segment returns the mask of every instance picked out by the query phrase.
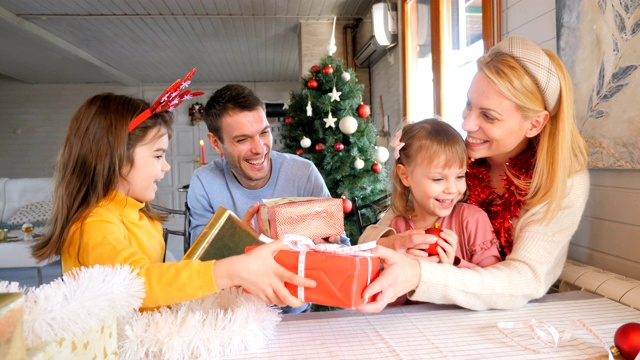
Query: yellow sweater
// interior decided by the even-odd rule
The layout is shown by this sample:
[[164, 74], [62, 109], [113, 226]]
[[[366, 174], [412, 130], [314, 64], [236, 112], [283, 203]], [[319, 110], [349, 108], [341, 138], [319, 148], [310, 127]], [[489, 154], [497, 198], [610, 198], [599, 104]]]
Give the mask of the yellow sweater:
[[165, 246], [160, 223], [149, 218], [140, 212], [144, 204], [117, 192], [100, 201], [90, 213], [87, 219], [73, 224], [63, 246], [61, 256], [63, 273], [81, 266], [126, 264], [140, 271], [138, 275], [145, 279], [146, 294], [141, 309], [164, 306], [201, 297], [218, 291], [213, 276], [213, 261], [202, 262], [198, 260], [162, 263]]

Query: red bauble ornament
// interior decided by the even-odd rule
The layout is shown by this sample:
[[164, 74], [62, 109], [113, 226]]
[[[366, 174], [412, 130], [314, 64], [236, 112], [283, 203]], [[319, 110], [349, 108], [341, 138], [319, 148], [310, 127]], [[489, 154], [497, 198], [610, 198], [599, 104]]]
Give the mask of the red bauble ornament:
[[640, 352], [640, 323], [628, 323], [619, 327], [614, 334], [614, 344], [611, 348], [612, 353], [617, 356], [619, 352], [625, 360], [631, 360], [636, 358]]
[[293, 118], [289, 116], [290, 117], [286, 117], [285, 120], [285, 124], [290, 125], [292, 123], [293, 119]]
[[307, 82], [307, 87], [310, 89], [316, 89], [318, 86], [318, 82], [313, 78]]
[[342, 199], [343, 205], [343, 212], [346, 214], [350, 213], [352, 211], [353, 205], [351, 201], [345, 197], [343, 195]]
[[334, 74], [333, 73], [333, 69], [331, 65], [327, 65], [322, 69], [322, 73], [326, 75]]
[[[435, 226], [425, 230], [425, 234], [430, 234], [435, 236], [441, 239], [440, 234], [442, 233], [442, 229], [439, 228], [439, 224], [437, 223], [433, 225]], [[431, 244], [430, 244], [428, 248], [424, 249], [424, 251], [428, 253], [430, 255], [438, 255], [437, 249], [439, 246], [435, 243]]]
[[382, 165], [380, 163], [376, 162], [374, 162], [371, 168], [371, 170], [375, 173], [380, 173], [382, 170]]
[[325, 145], [321, 143], [317, 143], [319, 144], [316, 144], [315, 148], [317, 152], [320, 152], [324, 150]]
[[338, 151], [339, 152], [343, 151], [345, 147], [341, 142], [338, 142], [334, 144], [334, 150]]
[[297, 148], [299, 149], [295, 149], [297, 150], [295, 151], [297, 155], [302, 155], [304, 151], [303, 150], [302, 148]]
[[320, 67], [318, 65], [314, 65], [310, 68], [310, 72], [312, 73], [316, 73], [320, 71]]
[[369, 117], [371, 113], [370, 108], [369, 106], [363, 103], [361, 103], [357, 108], [357, 112], [359, 117], [361, 118], [365, 118]]

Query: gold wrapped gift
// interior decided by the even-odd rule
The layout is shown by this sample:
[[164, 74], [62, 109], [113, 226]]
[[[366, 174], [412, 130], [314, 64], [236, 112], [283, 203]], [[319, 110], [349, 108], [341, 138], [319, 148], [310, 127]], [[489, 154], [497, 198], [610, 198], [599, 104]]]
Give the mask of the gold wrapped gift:
[[236, 216], [232, 211], [220, 206], [209, 221], [191, 247], [184, 256], [182, 260], [209, 260], [220, 259], [236, 255], [243, 254], [246, 246], [256, 245], [258, 238], [258, 233], [251, 227]]
[[23, 315], [24, 293], [0, 293], [0, 359], [26, 359], [26, 346], [24, 334]]

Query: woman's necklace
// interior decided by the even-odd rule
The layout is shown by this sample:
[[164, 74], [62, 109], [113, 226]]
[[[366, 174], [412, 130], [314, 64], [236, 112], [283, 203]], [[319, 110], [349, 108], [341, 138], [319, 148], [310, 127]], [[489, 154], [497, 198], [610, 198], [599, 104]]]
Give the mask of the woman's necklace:
[[[495, 234], [501, 245], [500, 252], [503, 258], [511, 252], [513, 245], [513, 221], [517, 219], [524, 204], [524, 198], [528, 195], [529, 187], [518, 187], [506, 173], [502, 175], [504, 190], [502, 195], [497, 194], [491, 184], [489, 171], [490, 165], [485, 158], [469, 161], [466, 178], [469, 191], [468, 203], [478, 206], [486, 212], [493, 226]], [[523, 151], [505, 164], [513, 176], [526, 184], [530, 184], [535, 163], [536, 148], [531, 144]]]

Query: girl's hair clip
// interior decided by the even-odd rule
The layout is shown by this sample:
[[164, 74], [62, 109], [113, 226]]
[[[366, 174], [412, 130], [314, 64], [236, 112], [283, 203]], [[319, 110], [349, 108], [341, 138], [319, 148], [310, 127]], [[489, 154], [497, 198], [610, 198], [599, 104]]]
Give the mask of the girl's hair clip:
[[192, 92], [189, 90], [182, 90], [189, 86], [192, 75], [196, 72], [196, 68], [193, 68], [185, 77], [183, 80], [178, 79], [164, 91], [162, 95], [157, 99], [153, 105], [141, 113], [132, 120], [129, 125], [128, 130], [129, 133], [152, 115], [165, 110], [172, 111], [185, 100], [202, 95], [205, 93], [200, 91]]
[[395, 160], [398, 160], [400, 156], [400, 150], [404, 147], [405, 143], [400, 141], [400, 140], [402, 136], [402, 129], [396, 133], [394, 137], [390, 142], [390, 146], [394, 147], [394, 156]]

